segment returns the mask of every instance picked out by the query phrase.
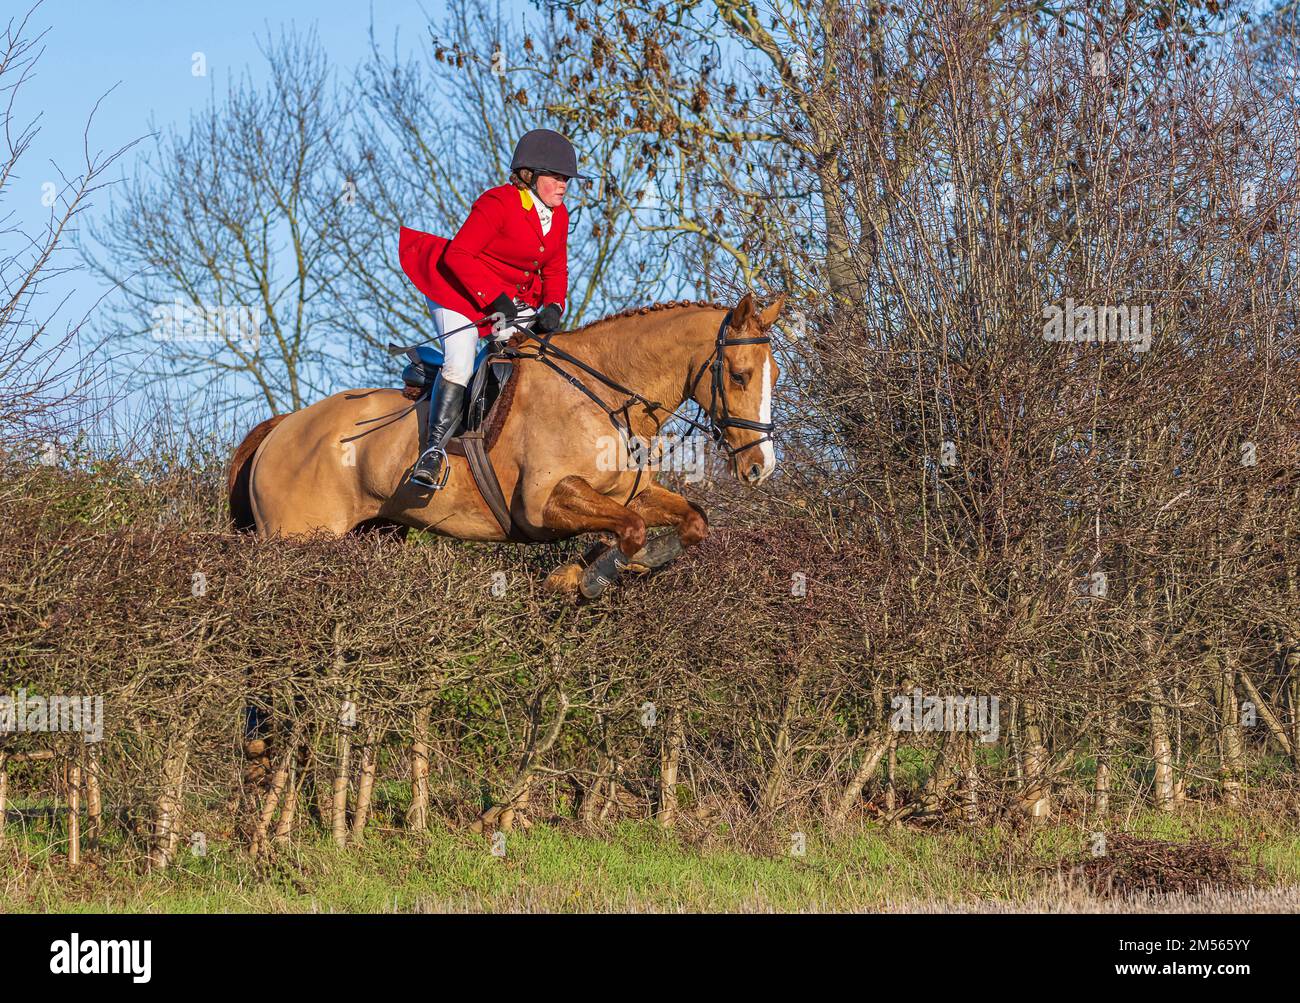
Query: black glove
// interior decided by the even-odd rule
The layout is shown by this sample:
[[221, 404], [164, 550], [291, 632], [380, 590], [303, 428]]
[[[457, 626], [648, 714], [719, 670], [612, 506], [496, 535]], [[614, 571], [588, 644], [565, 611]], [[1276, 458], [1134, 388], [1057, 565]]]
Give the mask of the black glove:
[[518, 314], [518, 310], [515, 303], [504, 292], [489, 303], [484, 314], [488, 316], [495, 313], [501, 313], [507, 322], [514, 321]]
[[547, 303], [536, 313], [533, 326], [536, 331], [546, 333], [557, 331], [560, 326], [560, 320], [562, 311], [560, 305], [556, 303]]

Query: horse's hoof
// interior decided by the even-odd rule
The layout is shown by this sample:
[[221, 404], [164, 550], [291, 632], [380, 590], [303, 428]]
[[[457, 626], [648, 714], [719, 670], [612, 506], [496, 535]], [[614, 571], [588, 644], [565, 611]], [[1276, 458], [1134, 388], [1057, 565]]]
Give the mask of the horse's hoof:
[[604, 594], [620, 579], [629, 562], [618, 548], [614, 547], [602, 555], [582, 572], [579, 587], [581, 594], [588, 599], [595, 599]]
[[549, 591], [561, 594], [572, 595], [578, 592], [583, 569], [581, 565], [575, 563], [564, 565], [554, 570], [545, 581], [545, 588]]
[[642, 574], [663, 567], [681, 555], [684, 550], [679, 534], [674, 530], [657, 537], [649, 542], [629, 559], [628, 570]]

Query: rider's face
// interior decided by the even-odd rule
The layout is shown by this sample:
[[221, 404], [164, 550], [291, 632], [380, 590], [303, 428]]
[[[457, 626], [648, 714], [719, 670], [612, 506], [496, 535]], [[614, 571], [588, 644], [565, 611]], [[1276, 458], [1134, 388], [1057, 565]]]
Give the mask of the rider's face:
[[562, 203], [567, 189], [568, 179], [560, 175], [545, 173], [539, 173], [537, 177], [537, 190], [542, 200], [549, 208], [553, 208]]

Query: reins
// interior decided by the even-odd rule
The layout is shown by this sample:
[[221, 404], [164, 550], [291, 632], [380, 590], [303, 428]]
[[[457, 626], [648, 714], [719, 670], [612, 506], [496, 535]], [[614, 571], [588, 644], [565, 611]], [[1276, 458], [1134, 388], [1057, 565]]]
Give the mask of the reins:
[[[495, 358], [539, 360], [599, 407], [619, 434], [625, 448], [631, 453], [630, 436], [634, 435], [628, 410], [639, 404], [656, 422], [656, 431], [664, 425], [655, 414], [660, 411], [673, 415], [661, 402], [653, 401], [615, 381], [607, 375], [551, 343], [552, 334], [535, 332], [517, 323], [507, 323], [499, 320], [495, 329], [512, 326], [527, 338], [536, 341], [537, 347], [531, 354], [515, 346], [507, 345], [483, 361], [488, 364]], [[700, 367], [689, 387], [688, 399], [694, 398], [700, 381], [707, 370], [711, 373], [710, 402], [707, 410], [697, 402], [698, 414], [708, 417], [708, 425], [687, 416], [679, 417], [694, 429], [704, 432], [733, 459], [739, 453], [773, 439], [774, 423], [749, 420], [731, 415], [726, 398], [723, 376], [725, 348], [731, 346], [770, 343], [770, 337], [727, 338], [726, 334], [734, 311], [728, 310], [719, 327], [712, 354]], [[612, 409], [580, 379], [559, 366], [554, 358], [576, 367], [626, 399], [621, 406]], [[763, 432], [762, 438], [737, 448], [725, 440], [725, 429], [731, 427]], [[645, 466], [638, 462], [636, 476], [628, 501], [635, 496]], [[387, 348], [392, 355], [410, 351], [420, 346], [397, 346], [390, 343]], [[455, 330], [477, 327], [477, 321]]]

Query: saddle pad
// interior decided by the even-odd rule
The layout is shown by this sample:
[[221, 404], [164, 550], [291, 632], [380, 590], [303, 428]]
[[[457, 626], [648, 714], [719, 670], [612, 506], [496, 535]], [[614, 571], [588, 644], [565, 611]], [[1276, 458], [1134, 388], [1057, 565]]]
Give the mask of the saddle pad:
[[[480, 430], [484, 447], [488, 452], [494, 447], [512, 407], [518, 373], [514, 368], [514, 363], [507, 360], [498, 360], [489, 364], [510, 366], [511, 370], [506, 377], [505, 383], [484, 419]], [[461, 435], [448, 439], [445, 447], [448, 454], [467, 456]]]

